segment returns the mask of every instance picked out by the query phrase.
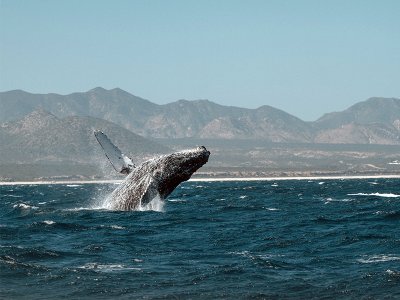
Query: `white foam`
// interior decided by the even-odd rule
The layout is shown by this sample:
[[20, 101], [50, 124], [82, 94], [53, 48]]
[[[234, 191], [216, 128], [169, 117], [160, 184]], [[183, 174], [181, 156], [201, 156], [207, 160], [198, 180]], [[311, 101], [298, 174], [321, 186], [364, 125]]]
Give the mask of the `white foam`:
[[398, 271], [394, 271], [389, 269], [385, 271], [387, 272], [386, 273], [389, 275], [393, 275], [397, 276], [400, 275], [400, 272]]
[[396, 261], [400, 260], [400, 257], [389, 254], [387, 255], [382, 254], [380, 255], [374, 255], [369, 257], [358, 259], [357, 260], [358, 262], [363, 263], [376, 263], [392, 261]]
[[78, 208], [63, 209], [63, 211], [77, 211], [92, 210], [104, 210], [104, 207], [76, 207]]
[[92, 263], [88, 263], [84, 265], [77, 268], [82, 269], [94, 270], [100, 272], [111, 272], [120, 271], [131, 270], [135, 270], [139, 271], [143, 269], [135, 267], [128, 267], [122, 264], [104, 264]]
[[388, 198], [396, 198], [400, 197], [400, 195], [391, 193], [354, 193], [352, 194], [346, 194], [349, 196], [374, 196]]
[[13, 205], [13, 208], [28, 209], [37, 209], [39, 208], [35, 206], [31, 206], [27, 204], [23, 203], [21, 203]]
[[115, 229], [122, 230], [127, 228], [121, 226], [115, 225], [111, 225], [112, 230], [113, 229]]
[[76, 184], [69, 184], [65, 186], [69, 187], [79, 187], [82, 185]]
[[52, 225], [56, 223], [57, 222], [55, 222], [51, 220], [46, 220], [42, 222], [47, 225]]
[[171, 202], [187, 202], [187, 200], [183, 199], [169, 199], [166, 201]]
[[354, 201], [354, 199], [350, 199], [346, 198], [342, 199], [336, 199], [332, 198], [328, 197], [330, 198], [322, 199], [326, 202], [324, 203], [327, 204], [331, 202], [350, 202]]

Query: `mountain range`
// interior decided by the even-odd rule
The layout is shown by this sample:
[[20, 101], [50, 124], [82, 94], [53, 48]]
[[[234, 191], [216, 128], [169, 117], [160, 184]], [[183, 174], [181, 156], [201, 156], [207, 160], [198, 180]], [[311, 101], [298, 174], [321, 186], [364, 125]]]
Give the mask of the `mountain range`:
[[12, 121], [4, 123], [0, 126], [0, 177], [6, 178], [19, 176], [27, 173], [42, 174], [54, 175], [66, 174], [73, 175], [85, 173], [90, 175], [97, 174], [115, 174], [103, 153], [93, 134], [94, 130], [101, 130], [107, 133], [115, 144], [120, 148], [137, 163], [149, 158], [156, 154], [171, 152], [171, 149], [158, 143], [142, 137], [113, 123], [98, 118], [73, 116], [63, 118], [59, 118], [41, 108], [30, 113], [18, 121]]
[[306, 122], [281, 110], [266, 105], [255, 109], [250, 109], [220, 105], [207, 100], [197, 100], [193, 101], [181, 100], [163, 105], [159, 105], [128, 93], [118, 88], [109, 90], [101, 88], [96, 88], [87, 92], [75, 93], [67, 95], [49, 94], [33, 94], [19, 90], [4, 92], [0, 93], [0, 123], [5, 123], [22, 119], [28, 114], [38, 110], [46, 110], [56, 118], [87, 117], [105, 120], [147, 138], [175, 139], [182, 138], [213, 139], [234, 139], [263, 140], [270, 142], [297, 143], [332, 143], [355, 144], [400, 144], [400, 99], [392, 98], [373, 98], [360, 102], [341, 112], [328, 113], [316, 121], [312, 122]]
[[257, 109], [248, 109], [221, 105], [205, 100], [190, 101], [182, 100], [163, 105], [158, 105], [118, 89], [106, 90], [99, 87], [87, 92], [67, 95], [47, 94], [33, 94], [18, 90], [0, 93], [0, 181], [15, 180], [58, 180], [115, 178], [116, 174], [108, 162], [93, 135], [94, 130], [103, 130], [116, 145], [137, 163], [156, 155], [204, 144], [213, 153], [208, 163], [202, 170], [206, 176], [291, 176], [331, 174], [390, 174], [397, 172], [397, 165], [389, 163], [398, 160], [398, 146], [400, 142], [400, 100], [393, 98], [372, 98], [356, 104], [344, 111], [329, 113], [314, 122], [305, 122], [285, 112], [269, 106], [263, 106]]

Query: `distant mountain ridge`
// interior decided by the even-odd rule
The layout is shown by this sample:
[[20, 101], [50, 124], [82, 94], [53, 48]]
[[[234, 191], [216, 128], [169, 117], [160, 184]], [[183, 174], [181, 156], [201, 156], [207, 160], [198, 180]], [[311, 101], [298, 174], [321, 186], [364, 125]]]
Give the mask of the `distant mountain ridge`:
[[372, 98], [357, 104], [342, 112], [329, 113], [314, 122], [306, 122], [281, 110], [266, 105], [255, 109], [250, 109], [220, 105], [207, 100], [197, 100], [193, 101], [181, 100], [163, 105], [159, 105], [128, 93], [118, 88], [110, 90], [96, 88], [86, 92], [67, 95], [47, 94], [32, 94], [19, 90], [0, 93], [0, 123], [19, 119], [37, 109], [45, 109], [58, 118], [63, 118], [71, 116], [89, 116], [112, 122], [144, 137], [157, 138], [202, 138], [225, 139], [260, 139], [272, 142], [307, 143], [400, 144], [400, 99], [392, 98]]
[[151, 154], [171, 152], [169, 148], [135, 134], [115, 124], [98, 118], [73, 116], [63, 118], [59, 118], [41, 108], [30, 113], [20, 120], [3, 123], [0, 127], [0, 163], [7, 163], [16, 162], [20, 163], [63, 162], [90, 164], [97, 164], [106, 160], [104, 155], [94, 136], [94, 130], [101, 130], [108, 134], [114, 143], [117, 145], [136, 162]]
[[396, 121], [398, 127], [399, 123], [398, 122], [400, 118], [400, 99], [392, 98], [382, 98], [374, 97], [364, 101], [360, 102], [341, 112], [335, 112], [326, 114], [314, 123], [319, 127], [325, 129], [337, 128], [343, 125], [354, 123], [362, 125], [374, 124], [379, 123], [387, 125], [394, 125]]

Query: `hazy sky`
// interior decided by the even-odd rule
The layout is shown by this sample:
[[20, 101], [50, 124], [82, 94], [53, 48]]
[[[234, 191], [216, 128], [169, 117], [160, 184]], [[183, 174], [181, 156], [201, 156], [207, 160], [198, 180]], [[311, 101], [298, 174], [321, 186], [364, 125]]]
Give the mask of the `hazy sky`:
[[175, 0], [144, 1], [34, 0], [28, 1], [0, 0], [0, 90], [22, 89], [34, 93], [53, 92], [63, 94], [91, 89], [100, 86], [108, 89], [118, 87], [136, 95], [161, 104], [183, 99], [207, 99], [221, 104], [252, 108], [269, 105], [282, 109], [305, 120], [314, 120], [326, 112], [342, 110], [357, 102], [373, 96], [400, 97], [400, 1], [381, 0], [273, 1]]

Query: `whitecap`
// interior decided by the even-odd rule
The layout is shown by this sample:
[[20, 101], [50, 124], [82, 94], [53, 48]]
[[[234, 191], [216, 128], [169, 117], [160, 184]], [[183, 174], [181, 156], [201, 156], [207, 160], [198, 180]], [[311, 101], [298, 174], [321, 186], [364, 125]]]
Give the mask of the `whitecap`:
[[274, 208], [265, 208], [266, 210], [271, 211], [277, 211], [280, 209]]
[[249, 196], [243, 195], [238, 197], [241, 199], [244, 199], [248, 197]]
[[127, 228], [121, 226], [115, 225], [113, 225], [109, 226], [113, 229], [115, 229], [122, 230]]
[[187, 202], [187, 200], [183, 199], [169, 199], [166, 201], [171, 202]]
[[102, 207], [77, 207], [79, 208], [75, 208], [63, 209], [63, 211], [77, 211], [92, 210], [103, 210], [106, 208]]
[[326, 204], [327, 204], [331, 202], [351, 202], [355, 200], [353, 199], [344, 198], [342, 199], [338, 199], [330, 198], [331, 197], [324, 199], [325, 203]]
[[92, 263], [88, 263], [84, 265], [77, 268], [82, 269], [92, 270], [100, 272], [114, 272], [130, 270], [134, 270], [138, 271], [142, 270], [141, 268], [133, 267], [129, 267], [122, 264], [104, 264]]
[[35, 206], [31, 206], [27, 204], [23, 203], [21, 203], [13, 205], [13, 208], [28, 209], [37, 209], [39, 208]]
[[396, 198], [400, 197], [400, 195], [391, 193], [353, 193], [351, 194], [346, 194], [349, 196], [374, 196], [386, 198]]
[[70, 187], [79, 187], [83, 185], [73, 184], [68, 184], [65, 186]]
[[400, 272], [398, 271], [394, 271], [389, 269], [385, 271], [387, 272], [386, 273], [389, 275], [396, 276], [400, 276]]
[[50, 220], [46, 220], [42, 222], [47, 225], [52, 225], [56, 223], [55, 221]]
[[363, 263], [376, 263], [392, 261], [396, 261], [400, 260], [400, 257], [390, 254], [386, 255], [382, 254], [383, 255], [375, 255], [364, 258], [357, 259], [358, 262]]

